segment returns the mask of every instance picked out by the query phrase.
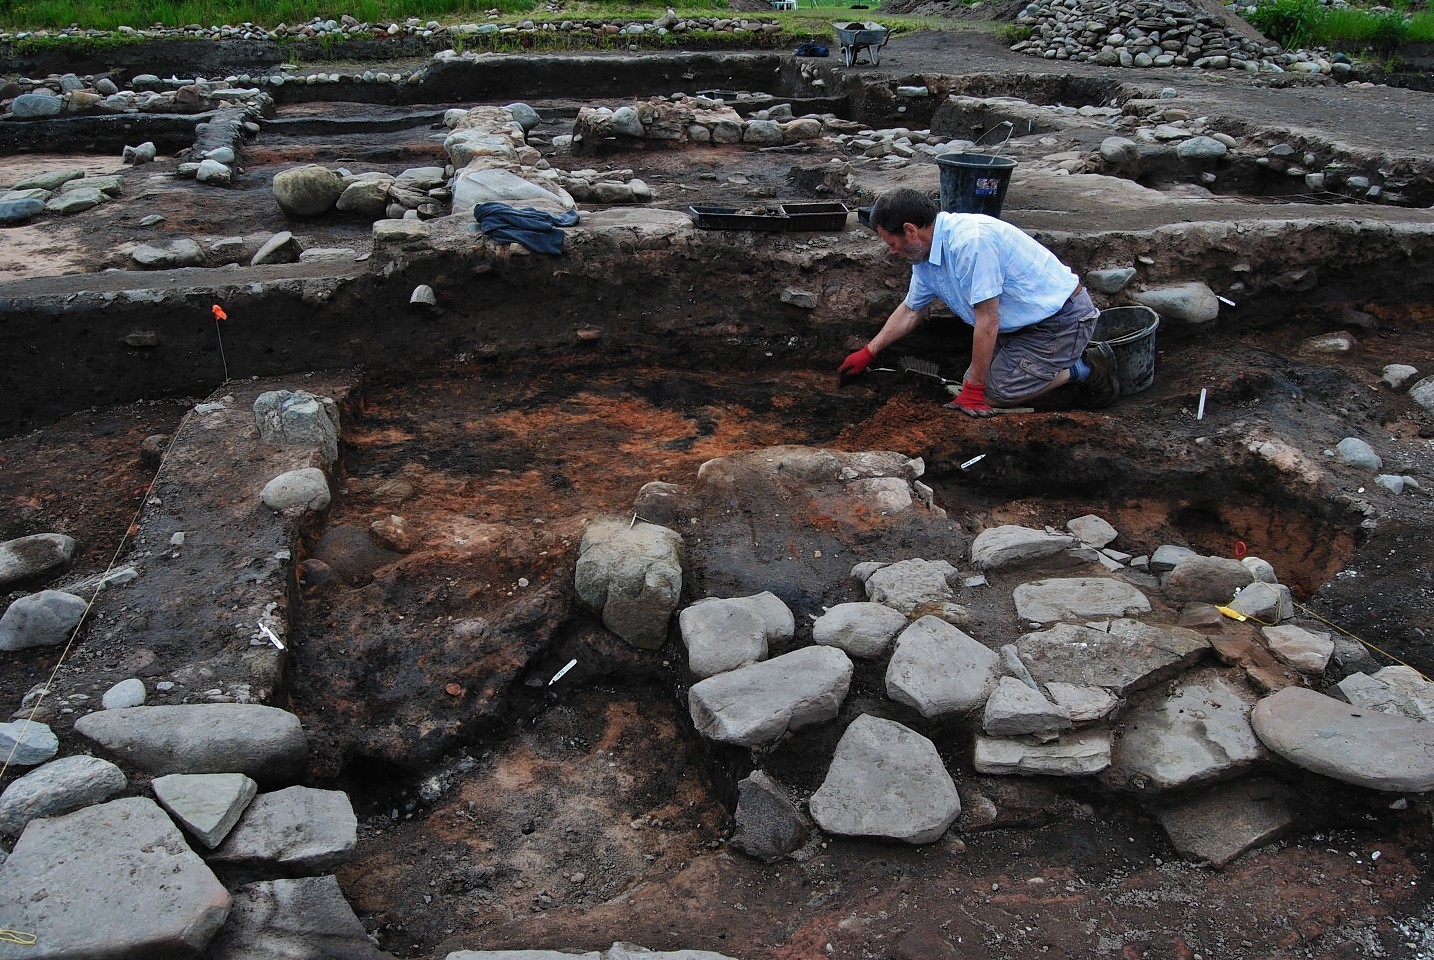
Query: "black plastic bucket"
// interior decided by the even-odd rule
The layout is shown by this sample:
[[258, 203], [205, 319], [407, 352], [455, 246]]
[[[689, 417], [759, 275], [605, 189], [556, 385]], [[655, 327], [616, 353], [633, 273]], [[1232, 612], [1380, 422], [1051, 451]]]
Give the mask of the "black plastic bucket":
[[1000, 217], [1002, 205], [1016, 161], [1006, 157], [959, 153], [939, 155], [935, 158], [940, 170], [940, 197], [942, 209], [947, 212], [962, 213], [977, 213]]
[[1092, 342], [1103, 342], [1110, 346], [1115, 359], [1116, 373], [1120, 383], [1122, 395], [1131, 395], [1149, 388], [1154, 382], [1156, 356], [1155, 333], [1159, 325], [1159, 315], [1151, 308], [1144, 306], [1124, 306], [1101, 310], [1092, 337]]

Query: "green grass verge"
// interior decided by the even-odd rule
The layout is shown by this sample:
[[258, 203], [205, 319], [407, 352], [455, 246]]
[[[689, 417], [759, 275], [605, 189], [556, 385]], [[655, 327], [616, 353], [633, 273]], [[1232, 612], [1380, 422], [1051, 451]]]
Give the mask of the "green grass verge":
[[1359, 8], [1332, 9], [1322, 6], [1318, 0], [1275, 0], [1257, 7], [1249, 16], [1250, 21], [1264, 33], [1288, 49], [1320, 46], [1387, 56], [1407, 42], [1428, 42], [1434, 39], [1434, 15], [1427, 11], [1414, 14], [1406, 23], [1404, 11], [1399, 8], [1377, 12]]
[[[0, 0], [0, 30], [60, 29], [75, 25], [98, 30], [113, 30], [124, 25], [138, 28], [234, 25], [248, 22], [267, 28], [311, 22], [315, 18], [338, 18], [333, 7], [315, 0], [81, 0]], [[489, 21], [489, 12], [496, 10], [500, 20], [615, 19], [650, 21], [662, 16], [669, 5], [685, 16], [732, 16], [727, 0], [643, 0], [639, 2], [608, 2], [585, 0], [566, 4], [560, 14], [550, 16], [539, 0], [346, 0], [342, 9], [360, 21], [373, 23], [416, 18], [448, 24]], [[942, 18], [880, 17], [880, 0], [870, 0], [859, 9], [852, 6], [853, 0], [799, 0], [800, 8], [790, 11], [761, 10], [760, 14], [792, 23], [791, 32], [814, 29], [803, 21], [819, 20], [826, 31], [830, 21], [876, 19], [897, 31], [952, 28], [953, 22]]]

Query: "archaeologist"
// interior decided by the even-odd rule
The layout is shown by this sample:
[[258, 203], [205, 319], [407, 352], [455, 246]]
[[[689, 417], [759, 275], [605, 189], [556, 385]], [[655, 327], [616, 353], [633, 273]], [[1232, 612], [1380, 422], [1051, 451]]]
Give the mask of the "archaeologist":
[[863, 373], [881, 351], [911, 332], [928, 317], [933, 301], [940, 299], [974, 330], [971, 361], [963, 377], [960, 393], [946, 406], [974, 417], [992, 416], [995, 407], [1017, 406], [1070, 382], [1078, 389], [1077, 402], [1090, 407], [1105, 407], [1117, 401], [1120, 391], [1110, 346], [1090, 341], [1099, 312], [1076, 275], [1045, 247], [1014, 226], [987, 215], [939, 212], [930, 198], [912, 189], [897, 189], [878, 198], [869, 220], [891, 252], [913, 264], [908, 294], [867, 345], [847, 357], [838, 370], [842, 378]]

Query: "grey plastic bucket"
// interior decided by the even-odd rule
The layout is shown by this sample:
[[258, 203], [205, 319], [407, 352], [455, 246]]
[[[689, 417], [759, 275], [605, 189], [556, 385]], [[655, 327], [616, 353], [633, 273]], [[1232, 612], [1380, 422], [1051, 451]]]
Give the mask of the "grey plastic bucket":
[[979, 213], [999, 218], [1003, 202], [1016, 161], [1006, 157], [963, 153], [938, 155], [935, 159], [940, 171], [940, 197], [942, 209], [947, 212], [962, 213]]
[[1115, 359], [1116, 372], [1124, 396], [1138, 393], [1150, 387], [1154, 381], [1156, 357], [1155, 334], [1159, 324], [1159, 315], [1151, 308], [1144, 306], [1124, 306], [1101, 310], [1092, 337], [1092, 342], [1103, 342], [1110, 346]]

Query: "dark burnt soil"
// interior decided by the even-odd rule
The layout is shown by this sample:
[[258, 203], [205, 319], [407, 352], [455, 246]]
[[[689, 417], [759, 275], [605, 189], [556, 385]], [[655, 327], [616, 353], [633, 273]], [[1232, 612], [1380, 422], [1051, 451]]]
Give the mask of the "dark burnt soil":
[[[1371, 536], [1331, 494], [1363, 482], [1327, 464], [1335, 490], [1302, 490], [1241, 453], [1251, 432], [1313, 444], [1372, 429], [1418, 441], [1408, 402], [1371, 388], [1383, 363], [1402, 351], [1429, 355], [1428, 330], [1411, 324], [1352, 359], [1293, 360], [1301, 329], [1267, 331], [1214, 352], [1189, 342], [1163, 348], [1157, 384], [1108, 413], [1061, 409], [978, 422], [940, 409], [941, 395], [923, 380], [881, 374], [837, 392], [828, 364], [813, 367], [801, 344], [712, 343], [705, 348], [583, 353], [564, 360], [457, 363], [422, 380], [369, 384], [347, 420], [344, 492], [328, 520], [331, 528], [401, 512], [421, 537], [440, 530], [492, 536], [494, 548], [442, 566], [393, 567], [389, 608], [366, 588], [306, 592], [299, 625], [305, 637], [292, 699], [316, 743], [315, 777], [351, 790], [363, 824], [358, 856], [340, 875], [348, 896], [387, 950], [410, 957], [478, 947], [599, 948], [621, 939], [657, 948], [700, 947], [743, 958], [999, 956], [1423, 957], [1429, 954], [1429, 811], [1421, 801], [1396, 810], [1385, 796], [1309, 783], [1296, 836], [1216, 872], [1182, 863], [1138, 804], [1056, 784], [959, 776], [969, 810], [994, 797], [1001, 816], [918, 850], [848, 841], [815, 842], [792, 860], [767, 867], [726, 849], [731, 784], [689, 730], [670, 661], [616, 646], [593, 627], [571, 629], [533, 660], [485, 676], [505, 710], [472, 720], [432, 764], [384, 751], [394, 732], [354, 723], [353, 704], [371, 705], [387, 676], [345, 698], [344, 651], [362, 639], [418, 654], [423, 623], [501, 605], [518, 580], [568, 582], [582, 521], [600, 511], [624, 512], [646, 480], [688, 481], [706, 458], [778, 442], [896, 450], [926, 458], [938, 498], [962, 524], [1055, 523], [1091, 510], [1108, 516], [1132, 543], [1184, 542], [1217, 554], [1243, 539], [1305, 591], [1331, 581], [1309, 599], [1353, 631], [1379, 638], [1426, 671], [1434, 666], [1420, 635], [1431, 557], [1429, 538], [1413, 536], [1424, 501], [1381, 505], [1381, 525]], [[168, 402], [86, 413], [0, 446], [0, 497], [9, 505], [0, 537], [60, 529], [83, 544], [75, 574], [102, 570], [144, 494], [152, 468], [138, 454], [142, 438], [171, 428], [184, 408]], [[13, 704], [49, 671], [51, 656], [11, 656], [0, 684], [0, 701]], [[403, 677], [396, 692], [439, 720], [446, 678]], [[916, 346], [958, 371], [967, 343], [935, 330]], [[581, 651], [586, 666], [550, 691], [545, 680]], [[1213, 390], [1205, 421], [1193, 421], [1199, 387]], [[820, 756], [787, 760], [819, 777]], [[955, 466], [984, 452], [983, 470]]]
[[[1378, 615], [1339, 623], [1431, 669], [1408, 593], [1420, 590], [1431, 547], [1409, 542], [1405, 520], [1390, 518], [1402, 552], [1397, 582], [1364, 577], [1363, 566], [1384, 564], [1386, 533], [1360, 531], [1361, 514], [1267, 471], [1242, 453], [1247, 435], [1339, 438], [1353, 425], [1407, 432], [1409, 413], [1365, 385], [1384, 362], [1378, 338], [1356, 364], [1290, 362], [1299, 330], [1232, 343], [1218, 356], [1185, 344], [1163, 351], [1157, 385], [1107, 414], [1070, 410], [1055, 396], [1044, 413], [978, 423], [940, 409], [940, 396], [924, 382], [887, 375], [836, 392], [828, 371], [800, 366], [800, 344], [784, 356], [732, 342], [719, 368], [692, 365], [702, 356], [587, 356], [559, 369], [472, 363], [420, 384], [373, 385], [349, 435], [347, 496], [330, 523], [361, 526], [393, 510], [436, 531], [467, 517], [474, 535], [501, 525], [504, 541], [442, 568], [402, 570], [374, 589], [310, 594], [295, 704], [316, 737], [325, 768], [364, 800], [365, 841], [344, 885], [394, 952], [506, 946], [593, 947], [623, 937], [656, 947], [698, 946], [748, 957], [847, 956], [885, 956], [907, 932], [931, 925], [950, 943], [979, 944], [996, 955], [1369, 956], [1377, 943], [1401, 957], [1389, 924], [1423, 914], [1423, 813], [1393, 813], [1385, 797], [1313, 787], [1297, 841], [1243, 860], [1221, 876], [1181, 863], [1138, 804], [1036, 784], [964, 779], [968, 808], [977, 794], [998, 796], [1004, 830], [953, 836], [933, 849], [906, 850], [840, 841], [806, 850], [796, 862], [766, 868], [722, 849], [732, 784], [689, 734], [674, 664], [620, 650], [591, 630], [574, 631], [502, 670], [485, 664], [483, 697], [506, 709], [476, 714], [436, 772], [416, 772], [402, 732], [372, 724], [373, 686], [355, 701], [345, 662], [364, 650], [422, 646], [422, 625], [382, 626], [400, 594], [406, 619], [438, 624], [507, 602], [522, 575], [536, 584], [567, 582], [583, 517], [626, 510], [644, 481], [688, 482], [706, 458], [776, 442], [901, 451], [926, 458], [938, 499], [968, 528], [1003, 522], [1039, 525], [1092, 511], [1109, 517], [1130, 544], [1181, 542], [1227, 556], [1238, 539], [1272, 562], [1312, 606], [1332, 615], [1354, 603]], [[816, 738], [782, 762], [809, 775], [797, 788], [814, 790], [831, 745]], [[432, 673], [400, 693], [417, 704], [444, 704], [443, 681], [472, 679]], [[937, 336], [927, 342], [957, 370], [965, 343]], [[554, 693], [545, 684], [570, 657], [583, 665]], [[1409, 864], [1387, 888], [1366, 887], [1401, 859]], [[1358, 596], [1339, 601], [1316, 589], [1332, 578]], [[1205, 422], [1193, 420], [1200, 386], [1213, 390]], [[399, 506], [388, 500], [396, 477], [413, 489]], [[1010, 620], [1001, 602], [975, 617]], [[595, 809], [604, 829], [595, 841], [586, 819]], [[447, 712], [435, 706], [424, 722], [441, 727]], [[985, 452], [980, 470], [956, 465]]]

